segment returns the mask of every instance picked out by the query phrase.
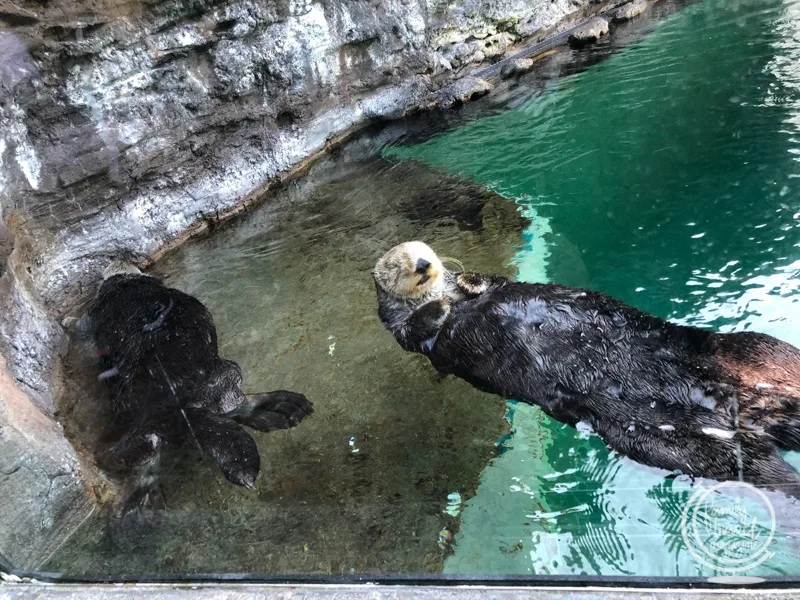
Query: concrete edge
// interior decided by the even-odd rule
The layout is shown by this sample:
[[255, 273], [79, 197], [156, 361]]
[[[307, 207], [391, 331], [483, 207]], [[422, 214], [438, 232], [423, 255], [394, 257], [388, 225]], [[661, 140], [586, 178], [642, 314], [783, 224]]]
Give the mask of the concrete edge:
[[15, 600], [21, 598], [91, 599], [142, 598], [172, 599], [185, 598], [188, 594], [197, 599], [221, 598], [233, 600], [246, 600], [268, 597], [294, 600], [298, 599], [373, 600], [448, 600], [452, 598], [481, 599], [494, 599], [529, 598], [539, 600], [575, 599], [598, 600], [626, 600], [656, 598], [666, 600], [689, 598], [696, 600], [709, 600], [727, 596], [746, 597], [753, 600], [774, 600], [799, 596], [796, 589], [777, 590], [660, 588], [647, 589], [618, 587], [522, 587], [471, 585], [445, 586], [397, 586], [369, 584], [356, 585], [306, 584], [295, 585], [263, 584], [67, 584], [12, 583], [7, 581], [0, 585], [0, 600]]

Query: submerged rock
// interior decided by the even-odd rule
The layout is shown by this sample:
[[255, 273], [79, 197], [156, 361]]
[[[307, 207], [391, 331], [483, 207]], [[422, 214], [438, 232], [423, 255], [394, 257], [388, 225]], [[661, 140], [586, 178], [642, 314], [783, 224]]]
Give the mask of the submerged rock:
[[489, 93], [492, 88], [491, 84], [485, 80], [475, 77], [466, 77], [455, 82], [445, 87], [436, 94], [436, 103], [441, 106], [448, 107], [464, 103], [481, 97]]
[[632, 19], [642, 14], [648, 7], [648, 0], [633, 0], [615, 10], [612, 16], [612, 21], [615, 23], [624, 22]]
[[609, 30], [609, 22], [605, 19], [601, 17], [595, 17], [569, 35], [569, 44], [573, 47], [581, 47], [595, 42], [601, 37], [608, 34]]
[[510, 61], [503, 66], [500, 74], [503, 79], [508, 79], [514, 77], [518, 77], [523, 74], [526, 73], [532, 69], [534, 64], [534, 60], [529, 58], [519, 58]]

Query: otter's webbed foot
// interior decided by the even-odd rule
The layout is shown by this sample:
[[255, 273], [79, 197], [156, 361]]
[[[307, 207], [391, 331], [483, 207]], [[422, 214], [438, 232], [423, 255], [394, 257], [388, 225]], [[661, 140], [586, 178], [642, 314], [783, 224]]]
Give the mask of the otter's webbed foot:
[[479, 296], [487, 291], [491, 287], [494, 282], [494, 278], [490, 276], [485, 276], [478, 273], [468, 273], [459, 273], [456, 278], [456, 284], [460, 291], [468, 297], [473, 298]]
[[428, 302], [414, 311], [405, 323], [401, 331], [399, 340], [405, 349], [415, 351], [425, 350], [424, 346], [427, 341], [435, 337], [450, 315], [452, 301], [448, 296], [440, 299]]
[[260, 469], [260, 458], [256, 443], [248, 433], [228, 415], [215, 414], [203, 409], [186, 409], [186, 415], [191, 427], [191, 435], [204, 453], [212, 458], [229, 482], [249, 488], [253, 488]]
[[279, 390], [262, 394], [246, 395], [246, 402], [227, 414], [237, 422], [257, 430], [266, 432], [294, 427], [314, 411], [312, 403], [304, 395], [289, 391]]

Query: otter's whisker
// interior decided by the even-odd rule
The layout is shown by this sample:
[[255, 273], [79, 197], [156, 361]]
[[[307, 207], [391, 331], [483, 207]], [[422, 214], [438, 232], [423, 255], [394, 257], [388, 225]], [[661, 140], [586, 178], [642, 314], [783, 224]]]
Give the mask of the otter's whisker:
[[449, 263], [456, 266], [461, 273], [465, 272], [465, 268], [463, 264], [460, 260], [454, 258], [441, 256], [440, 261], [445, 265]]

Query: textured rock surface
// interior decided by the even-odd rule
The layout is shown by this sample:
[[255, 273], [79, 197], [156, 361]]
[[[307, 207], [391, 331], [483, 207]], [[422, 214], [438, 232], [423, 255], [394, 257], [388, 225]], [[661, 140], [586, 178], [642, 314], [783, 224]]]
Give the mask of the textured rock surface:
[[[100, 0], [89, 7], [69, 2], [43, 4], [33, 0], [12, 4], [4, 0], [0, 12], [0, 104], [0, 217], [25, 233], [30, 246], [23, 265], [35, 299], [2, 320], [0, 334], [7, 340], [26, 336], [45, 348], [62, 335], [28, 313], [44, 310], [57, 319], [89, 296], [100, 270], [113, 256], [145, 261], [198, 225], [214, 220], [257, 195], [267, 182], [324, 149], [329, 142], [372, 119], [399, 117], [412, 108], [437, 103], [452, 106], [483, 94], [490, 88], [480, 80], [459, 80], [453, 68], [503, 55], [514, 40], [580, 16], [589, 0], [459, 0], [450, 4], [437, 0], [328, 0], [320, 3], [303, 0], [201, 0], [140, 3], [129, 0]], [[16, 379], [47, 397], [45, 352], [31, 348], [32, 341], [10, 356]], [[7, 253], [9, 235], [0, 235], [0, 257]]]
[[32, 2], [8, 6], [0, 17], [11, 26], [2, 36], [5, 90], [0, 115], [3, 195], [1, 200], [3, 216], [19, 210], [36, 233], [38, 252], [48, 258], [32, 266], [32, 278], [48, 309], [59, 311], [83, 296], [79, 283], [91, 280], [111, 255], [126, 254], [141, 261], [199, 221], [229, 209], [268, 180], [324, 148], [327, 141], [370, 119], [399, 116], [425, 102], [451, 69], [503, 55], [512, 41], [554, 25], [588, 1], [464, 0], [448, 3], [441, 0], [339, 0], [334, 2], [222, 0], [149, 3], [105, 0], [96, 3], [90, 11], [68, 2], [53, 7]]
[[0, 495], [3, 507], [0, 523], [0, 550], [13, 564], [23, 568], [35, 568], [53, 552], [58, 544], [88, 516], [92, 507], [77, 457], [57, 424], [33, 405], [26, 394], [17, 386], [7, 369], [7, 362], [0, 356]]
[[467, 77], [457, 80], [438, 91], [435, 97], [437, 102], [440, 106], [449, 107], [467, 102], [488, 94], [491, 89], [491, 84], [482, 79], [474, 77]]
[[8, 258], [13, 249], [14, 237], [7, 228], [4, 223], [0, 219], [0, 276], [5, 271]]
[[595, 17], [588, 22], [582, 27], [573, 32], [569, 37], [569, 42], [572, 47], [581, 47], [587, 44], [594, 43], [601, 37], [608, 34], [609, 30], [609, 22], [605, 19], [601, 17]]
[[26, 270], [20, 264], [24, 259], [24, 249], [22, 245], [7, 259], [5, 271], [0, 278], [0, 358], [7, 360], [9, 370], [16, 382], [27, 394], [32, 402], [45, 414], [52, 416], [54, 409], [52, 382], [57, 377], [60, 366], [59, 355], [64, 349], [65, 339], [63, 331], [43, 309]]
[[614, 11], [612, 19], [614, 23], [624, 22], [634, 18], [642, 14], [647, 8], [649, 4], [647, 0], [632, 0], [632, 1], [620, 7]]
[[531, 70], [535, 63], [533, 59], [527, 58], [521, 58], [510, 61], [501, 68], [501, 78], [509, 78], [519, 76]]

